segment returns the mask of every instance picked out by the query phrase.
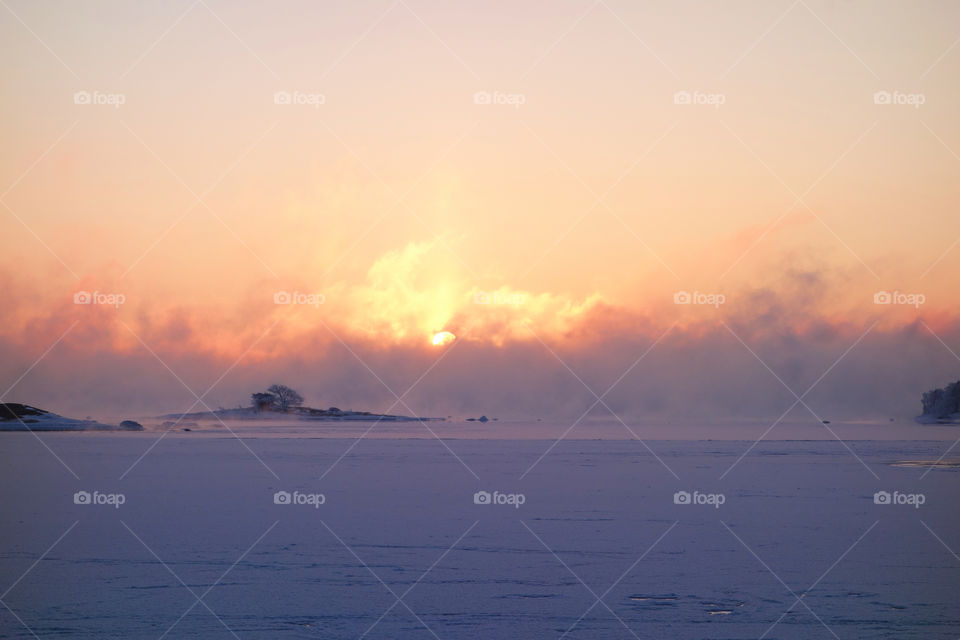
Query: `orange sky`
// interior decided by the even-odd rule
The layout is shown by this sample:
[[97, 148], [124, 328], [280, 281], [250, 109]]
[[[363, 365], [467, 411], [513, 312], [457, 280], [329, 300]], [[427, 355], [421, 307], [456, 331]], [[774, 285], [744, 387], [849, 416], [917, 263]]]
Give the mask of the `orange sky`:
[[[606, 341], [652, 341], [670, 327], [694, 341], [734, 323], [808, 336], [823, 325], [852, 340], [872, 323], [892, 336], [921, 321], [954, 348], [960, 262], [960, 88], [959, 5], [951, 2], [605, 2], [510, 3], [372, 2], [242, 6], [216, 2], [151, 5], [10, 3], [0, 14], [0, 40], [8, 61], [2, 73], [0, 192], [2, 339], [8, 385], [60, 337], [76, 368], [99, 357], [154, 353], [161, 359], [206, 358], [212, 373], [239, 359], [282, 367], [303, 357], [303, 344], [349, 346], [353, 351], [414, 354], [428, 363], [448, 347], [430, 344], [440, 330], [487, 350], [535, 346], [603, 355]], [[83, 292], [122, 295], [122, 305], [98, 304], [74, 304], [74, 295]], [[52, 383], [41, 369], [24, 383], [39, 404]], [[723, 304], [674, 304], [681, 291]], [[880, 291], [903, 293], [887, 306], [873, 303]], [[303, 294], [291, 304], [274, 303], [280, 292]]]

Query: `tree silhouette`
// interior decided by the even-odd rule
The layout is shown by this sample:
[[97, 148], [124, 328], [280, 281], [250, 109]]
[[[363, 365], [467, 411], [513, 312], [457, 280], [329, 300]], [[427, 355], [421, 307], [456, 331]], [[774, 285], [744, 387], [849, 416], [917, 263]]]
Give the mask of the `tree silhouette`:
[[285, 385], [274, 384], [268, 388], [268, 392], [274, 395], [276, 399], [275, 403], [276, 409], [286, 412], [289, 408], [302, 405], [304, 400], [302, 396], [295, 390]]
[[264, 393], [258, 392], [251, 395], [253, 408], [258, 412], [265, 410], [271, 410], [276, 403], [276, 396], [271, 393]]

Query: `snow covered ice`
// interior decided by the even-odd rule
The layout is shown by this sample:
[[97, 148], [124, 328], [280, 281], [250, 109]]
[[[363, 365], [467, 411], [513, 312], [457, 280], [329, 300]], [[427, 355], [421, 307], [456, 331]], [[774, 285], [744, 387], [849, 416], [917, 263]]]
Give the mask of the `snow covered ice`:
[[[436, 439], [428, 434], [356, 439], [277, 436], [251, 430], [241, 441], [227, 434], [171, 433], [158, 442], [156, 433], [43, 434], [63, 465], [29, 433], [4, 434], [0, 565], [9, 612], [0, 616], [0, 636], [80, 638], [558, 638], [878, 638], [954, 638], [959, 624], [960, 561], [953, 553], [960, 538], [955, 469], [896, 464], [905, 460], [938, 460], [949, 445], [952, 431], [935, 440], [781, 440], [758, 443], [742, 460], [752, 441], [568, 439], [556, 444], [546, 439]], [[925, 496], [922, 506], [877, 502], [876, 493]], [[124, 497], [118, 501], [75, 500], [76, 492]], [[683, 499], [683, 493], [723, 497], [722, 503]]]

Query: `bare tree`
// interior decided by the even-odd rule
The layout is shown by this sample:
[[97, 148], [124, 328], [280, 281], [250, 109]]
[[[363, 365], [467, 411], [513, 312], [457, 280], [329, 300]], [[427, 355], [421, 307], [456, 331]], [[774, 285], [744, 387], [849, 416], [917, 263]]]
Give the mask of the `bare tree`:
[[302, 405], [304, 400], [302, 396], [296, 391], [288, 386], [275, 384], [268, 388], [268, 391], [276, 397], [275, 406], [281, 411], [287, 411], [289, 408]]

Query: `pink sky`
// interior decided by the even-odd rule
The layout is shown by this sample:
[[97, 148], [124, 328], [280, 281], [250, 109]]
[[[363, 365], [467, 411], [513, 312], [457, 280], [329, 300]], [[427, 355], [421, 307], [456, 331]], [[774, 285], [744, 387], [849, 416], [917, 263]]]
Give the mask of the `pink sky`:
[[[0, 39], [4, 44], [0, 224], [6, 247], [0, 258], [0, 372], [6, 399], [66, 412], [184, 410], [201, 393], [219, 379], [207, 401], [233, 406], [258, 387], [280, 380], [301, 388], [311, 403], [383, 410], [410, 385], [409, 406], [421, 413], [496, 411], [520, 416], [577, 414], [644, 355], [609, 394], [615, 410], [629, 415], [776, 416], [793, 398], [767, 367], [799, 394], [840, 358], [811, 396], [837, 413], [908, 416], [918, 411], [918, 392], [960, 377], [957, 273], [960, 269], [960, 88], [960, 6], [950, 2], [605, 2], [511, 3], [369, 2], [272, 6], [181, 2], [158, 5], [9, 3], [0, 13]], [[457, 335], [453, 343], [432, 345], [440, 330]]]

